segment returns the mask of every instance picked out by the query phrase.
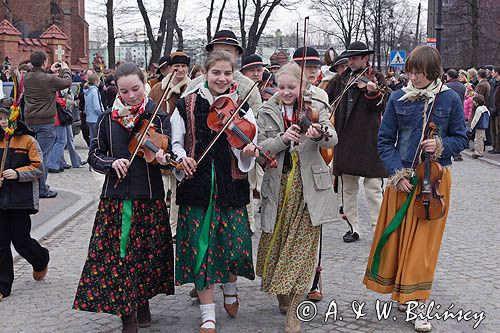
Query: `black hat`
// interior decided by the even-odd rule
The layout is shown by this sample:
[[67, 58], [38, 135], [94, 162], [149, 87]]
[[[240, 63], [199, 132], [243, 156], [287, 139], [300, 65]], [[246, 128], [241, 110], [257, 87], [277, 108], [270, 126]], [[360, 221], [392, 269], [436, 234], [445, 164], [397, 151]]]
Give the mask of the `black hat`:
[[221, 30], [216, 32], [211, 41], [205, 48], [207, 52], [211, 52], [213, 49], [213, 45], [216, 44], [224, 44], [234, 46], [237, 48], [239, 54], [242, 54], [244, 51], [236, 37], [236, 36], [232, 31], [226, 30]]
[[[315, 65], [319, 66], [321, 65], [320, 56], [317, 50], [311, 47], [307, 47], [305, 57], [306, 65]], [[302, 63], [303, 57], [303, 47], [299, 47], [294, 53], [292, 59], [294, 61], [300, 65]]]
[[159, 65], [156, 72], [157, 74], [161, 74], [161, 73], [160, 69], [165, 66], [169, 66], [171, 61], [171, 59], [170, 55], [165, 55], [167, 56], [163, 56], [160, 58], [158, 63]]
[[10, 113], [10, 109], [13, 103], [13, 99], [9, 97], [7, 97], [0, 100], [0, 113], [3, 113], [9, 115]]
[[170, 55], [170, 60], [169, 65], [180, 64], [184, 64], [188, 66], [190, 65], [190, 57], [185, 53], [181, 51], [175, 51], [177, 52], [172, 52]]
[[368, 49], [367, 45], [362, 42], [358, 41], [355, 41], [348, 46], [346, 51], [345, 51], [340, 55], [344, 58], [348, 58], [354, 56], [362, 56], [369, 55], [375, 53], [375, 51], [373, 50]]
[[344, 52], [335, 58], [333, 65], [328, 69], [332, 72], [337, 72], [337, 66], [344, 64], [348, 62], [348, 58], [344, 57], [343, 56]]
[[281, 65], [280, 64], [275, 62], [276, 63], [271, 63], [270, 66], [269, 64], [267, 68], [270, 69], [275, 68], [280, 69], [281, 67]]
[[265, 65], [264, 64], [261, 57], [256, 54], [252, 54], [247, 56], [242, 59], [242, 65], [240, 69], [241, 70], [247, 69], [255, 67], [262, 67]]

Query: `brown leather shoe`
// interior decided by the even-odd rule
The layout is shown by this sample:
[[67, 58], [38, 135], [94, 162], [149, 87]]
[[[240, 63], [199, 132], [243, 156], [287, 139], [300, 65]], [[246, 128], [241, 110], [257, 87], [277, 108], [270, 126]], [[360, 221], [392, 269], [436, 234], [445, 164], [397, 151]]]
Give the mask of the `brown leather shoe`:
[[189, 292], [189, 296], [192, 298], [198, 298], [198, 294], [196, 289], [194, 288]]
[[136, 313], [134, 313], [130, 315], [121, 316], [122, 324], [122, 333], [138, 333], [138, 325]]
[[141, 328], [150, 327], [151, 325], [151, 315], [149, 305], [149, 301], [146, 301], [145, 305], [137, 309], [137, 316], [138, 326]]
[[288, 295], [278, 294], [277, 297], [279, 305], [279, 309], [282, 314], [286, 314], [288, 309], [289, 304], [289, 300]]
[[33, 271], [33, 279], [36, 281], [40, 281], [44, 280], [48, 272], [48, 265], [47, 265], [44, 270], [43, 270], [39, 272]]
[[212, 320], [206, 320], [201, 324], [199, 329], [199, 333], [216, 333], [216, 328], [206, 328], [202, 327], [205, 323], [210, 322], [212, 322], [215, 326], [216, 324], [216, 322]]
[[322, 300], [323, 299], [323, 295], [322, 294], [319, 290], [314, 290], [316, 291], [310, 291], [307, 295], [307, 299], [314, 302], [318, 302]]

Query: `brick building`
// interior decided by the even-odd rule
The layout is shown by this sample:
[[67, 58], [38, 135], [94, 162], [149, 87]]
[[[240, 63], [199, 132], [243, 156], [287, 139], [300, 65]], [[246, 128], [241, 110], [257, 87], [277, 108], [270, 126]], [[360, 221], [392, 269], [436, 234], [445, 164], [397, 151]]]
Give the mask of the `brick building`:
[[[443, 66], [446, 68], [465, 68], [476, 67], [484, 65], [500, 65], [500, 19], [500, 0], [443, 0], [442, 15], [443, 28], [442, 33], [442, 50]], [[428, 0], [428, 18], [427, 27], [428, 37], [436, 37], [436, 32], [435, 27], [437, 11], [437, 0]], [[477, 12], [477, 47], [473, 47], [473, 14]]]
[[36, 50], [44, 50], [48, 55], [50, 63], [63, 60], [68, 62], [74, 70], [87, 68], [89, 63], [89, 26], [85, 19], [85, 0], [40, 0], [27, 2], [18, 0], [0, 0], [0, 57], [11, 56], [11, 63], [15, 66], [28, 60], [31, 53]]

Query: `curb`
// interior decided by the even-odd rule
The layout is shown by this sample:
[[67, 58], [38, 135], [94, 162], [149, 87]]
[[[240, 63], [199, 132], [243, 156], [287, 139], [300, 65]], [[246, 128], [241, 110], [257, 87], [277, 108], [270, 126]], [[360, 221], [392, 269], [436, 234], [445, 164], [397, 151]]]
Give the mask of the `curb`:
[[[482, 163], [488, 164], [493, 166], [500, 167], [500, 162], [498, 162], [489, 158], [485, 157], [481, 157], [476, 160]], [[466, 151], [465, 150], [460, 153], [466, 156], [470, 159], [472, 159], [472, 152]]]
[[[31, 232], [31, 237], [39, 242], [41, 242], [63, 227], [83, 211], [92, 205], [96, 200], [94, 197], [88, 194], [74, 191], [69, 191], [66, 189], [59, 189], [71, 192], [81, 197], [76, 203], [64, 209]], [[21, 257], [11, 246], [14, 263], [18, 261]]]

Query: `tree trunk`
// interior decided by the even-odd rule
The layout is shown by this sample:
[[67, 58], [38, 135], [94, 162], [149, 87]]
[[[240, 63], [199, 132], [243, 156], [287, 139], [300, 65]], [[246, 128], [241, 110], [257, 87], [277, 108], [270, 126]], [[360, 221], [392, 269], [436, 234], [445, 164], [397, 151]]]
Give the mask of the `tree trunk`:
[[166, 30], [165, 47], [164, 54], [167, 55], [172, 52], [174, 31], [176, 26], [176, 18], [179, 0], [164, 0], [165, 5], [164, 5], [167, 10], [167, 21]]
[[471, 6], [471, 15], [472, 45], [472, 51], [470, 67], [474, 67], [478, 65], [479, 42], [480, 27], [479, 23], [478, 4], [478, 0], [471, 0], [470, 4]]
[[112, 69], [115, 67], [115, 42], [114, 25], [113, 4], [113, 0], [107, 0], [106, 5], [107, 32], [108, 38], [107, 42], [108, 56], [108, 67]]
[[184, 50], [183, 31], [183, 29], [179, 27], [177, 21], [175, 23], [175, 29], [177, 36], [177, 49], [182, 50]]
[[210, 43], [212, 38], [211, 31], [211, 24], [212, 16], [214, 8], [214, 4], [215, 0], [211, 0], [210, 11], [209, 9], [209, 14], [206, 19], [207, 25], [207, 43]]

